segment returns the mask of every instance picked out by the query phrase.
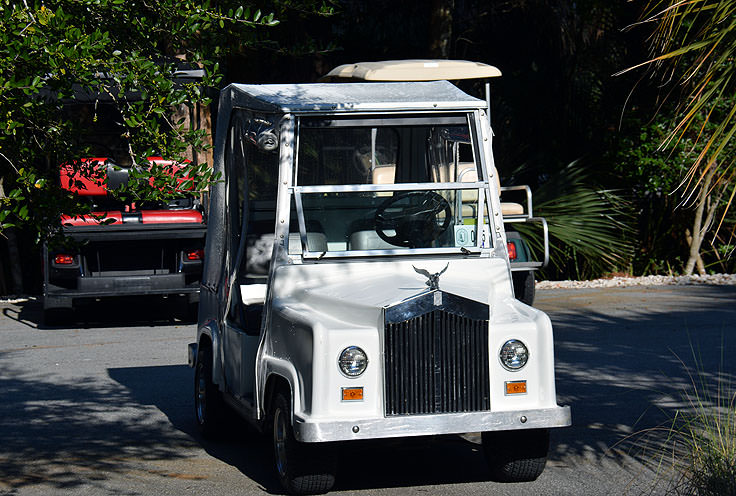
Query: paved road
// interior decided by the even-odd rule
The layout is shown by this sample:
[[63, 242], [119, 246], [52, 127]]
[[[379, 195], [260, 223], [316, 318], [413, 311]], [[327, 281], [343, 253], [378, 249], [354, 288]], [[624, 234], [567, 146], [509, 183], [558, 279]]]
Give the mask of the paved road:
[[[205, 442], [195, 433], [191, 389], [192, 375], [186, 364], [186, 345], [194, 336], [194, 327], [166, 319], [175, 308], [161, 302], [121, 301], [96, 305], [85, 313], [87, 321], [65, 328], [39, 328], [39, 303], [0, 304], [0, 494], [148, 495], [281, 493], [270, 467], [267, 442], [245, 430], [222, 443]], [[551, 314], [556, 334], [558, 402], [572, 405], [574, 427], [554, 432], [548, 468], [536, 483], [505, 485], [488, 482], [476, 435], [358, 444], [345, 451], [335, 494], [514, 494], [638, 494], [653, 488], [659, 493], [670, 475], [648, 471], [645, 464], [655, 456], [638, 446], [642, 436], [626, 437], [659, 424], [683, 402], [681, 392], [689, 383], [682, 361], [692, 367], [694, 349], [704, 371], [712, 376], [720, 370], [736, 385], [733, 355], [736, 350], [736, 287], [663, 287], [622, 289], [548, 290], [539, 293], [537, 306]]]

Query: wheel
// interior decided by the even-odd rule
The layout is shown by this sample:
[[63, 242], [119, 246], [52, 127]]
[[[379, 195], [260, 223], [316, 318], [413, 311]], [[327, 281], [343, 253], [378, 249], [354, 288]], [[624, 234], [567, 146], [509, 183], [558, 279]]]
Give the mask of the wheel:
[[[375, 216], [375, 230], [380, 238], [392, 245], [412, 248], [427, 247], [448, 229], [452, 221], [452, 209], [450, 203], [438, 193], [431, 191], [401, 193], [388, 199], [377, 208]], [[386, 231], [393, 231], [396, 233], [392, 235]]]
[[272, 424], [274, 459], [276, 471], [283, 487], [291, 494], [321, 494], [329, 491], [334, 486], [337, 461], [333, 445], [322, 443], [299, 443], [294, 437], [291, 422], [291, 409], [290, 402], [283, 392], [278, 392], [274, 398], [271, 418]]
[[197, 354], [194, 382], [194, 399], [196, 420], [201, 434], [207, 438], [216, 438], [223, 430], [227, 407], [217, 386], [212, 380], [212, 351], [206, 347], [200, 347]]
[[530, 429], [524, 430], [482, 432], [482, 439], [483, 451], [490, 470], [492, 479], [499, 482], [529, 482], [537, 479], [543, 471], [546, 463], [549, 446], [549, 429]]
[[516, 299], [517, 299], [530, 306], [533, 304], [535, 297], [535, 286], [534, 271], [518, 271], [516, 272], [512, 272], [513, 286]]

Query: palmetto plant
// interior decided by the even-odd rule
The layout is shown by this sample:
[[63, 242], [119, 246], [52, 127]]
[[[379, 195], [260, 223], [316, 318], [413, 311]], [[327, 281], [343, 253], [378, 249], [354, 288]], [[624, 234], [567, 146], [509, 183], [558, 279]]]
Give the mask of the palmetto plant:
[[[627, 265], [632, 253], [632, 233], [630, 207], [626, 201], [614, 191], [599, 189], [592, 185], [590, 170], [579, 161], [574, 161], [548, 178], [534, 193], [534, 215], [546, 218], [549, 227], [551, 268], [546, 271], [579, 278], [594, 277]], [[541, 232], [532, 225], [514, 224], [514, 228], [522, 234], [537, 255], [543, 251]]]
[[704, 207], [711, 202], [711, 196], [720, 199], [725, 192], [726, 207], [722, 212], [716, 233], [733, 202], [736, 190], [727, 186], [734, 180], [734, 156], [730, 153], [732, 140], [736, 131], [736, 67], [736, 0], [649, 0], [641, 23], [655, 26], [650, 42], [650, 59], [628, 70], [646, 66], [652, 74], [660, 77], [676, 99], [678, 117], [662, 147], [673, 147], [688, 134], [697, 136], [693, 148], [699, 150], [681, 184], [686, 204], [695, 205], [696, 211], [690, 255], [685, 271], [690, 273], [698, 257], [700, 246], [709, 227], [708, 217], [712, 217]]

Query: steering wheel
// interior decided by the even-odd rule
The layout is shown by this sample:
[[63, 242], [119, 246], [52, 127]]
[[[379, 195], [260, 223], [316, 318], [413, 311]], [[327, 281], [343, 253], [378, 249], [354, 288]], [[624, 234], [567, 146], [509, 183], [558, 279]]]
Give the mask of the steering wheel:
[[[420, 247], [427, 247], [448, 229], [452, 221], [452, 209], [450, 203], [441, 195], [433, 191], [399, 193], [385, 201], [377, 208], [375, 215], [375, 229], [379, 237], [388, 243], [397, 246], [413, 248]], [[392, 229], [396, 234], [390, 236], [387, 232]], [[439, 222], [441, 213], [444, 213], [444, 218]]]

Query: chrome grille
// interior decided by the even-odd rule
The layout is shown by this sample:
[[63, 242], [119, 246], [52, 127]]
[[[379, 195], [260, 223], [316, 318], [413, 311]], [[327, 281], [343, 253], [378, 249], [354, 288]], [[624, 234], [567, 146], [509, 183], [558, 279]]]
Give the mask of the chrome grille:
[[387, 322], [385, 329], [385, 410], [387, 416], [482, 411], [490, 409], [489, 390], [488, 335], [488, 320], [474, 319], [454, 314], [445, 310], [436, 309], [422, 315], [399, 322]]

